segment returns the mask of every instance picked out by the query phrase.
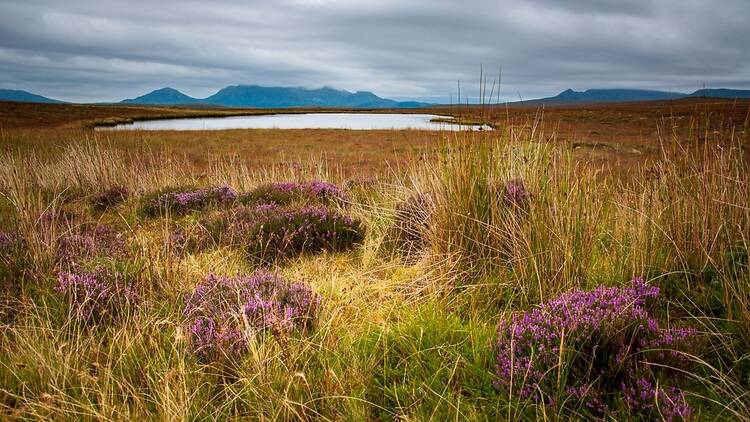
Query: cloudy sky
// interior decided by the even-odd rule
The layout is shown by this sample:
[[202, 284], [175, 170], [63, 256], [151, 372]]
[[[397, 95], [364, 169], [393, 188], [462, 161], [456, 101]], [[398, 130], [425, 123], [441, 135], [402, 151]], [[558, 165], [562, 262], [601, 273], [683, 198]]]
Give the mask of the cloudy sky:
[[350, 90], [370, 90], [383, 97], [446, 100], [456, 92], [456, 80], [461, 79], [463, 95], [477, 91], [480, 63], [493, 79], [502, 66], [501, 99], [533, 98], [555, 94], [564, 89], [619, 87], [690, 91], [703, 87], [750, 88], [750, 0], [484, 0], [229, 0], [215, 1], [95, 0], [0, 0], [0, 88], [22, 89], [69, 101], [109, 101], [132, 97], [168, 85], [195, 97], [204, 97], [229, 84], [318, 87], [327, 86]]

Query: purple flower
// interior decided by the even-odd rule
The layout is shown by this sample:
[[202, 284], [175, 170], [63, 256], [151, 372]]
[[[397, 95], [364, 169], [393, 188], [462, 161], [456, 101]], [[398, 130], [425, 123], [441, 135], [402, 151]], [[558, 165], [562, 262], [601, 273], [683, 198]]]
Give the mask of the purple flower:
[[[664, 390], [664, 385], [680, 380], [680, 372], [669, 373], [668, 367], [679, 368], [687, 363], [677, 351], [690, 345], [695, 331], [687, 328], [665, 329], [649, 313], [648, 304], [659, 296], [659, 288], [647, 285], [641, 277], [633, 280], [630, 287], [616, 288], [601, 286], [593, 291], [571, 291], [527, 313], [515, 315], [508, 321], [500, 321], [498, 332], [495, 387], [526, 399], [550, 403], [557, 398], [558, 382], [563, 381], [566, 393], [584, 402], [591, 412], [598, 415], [614, 414], [618, 396], [623, 398], [633, 414], [648, 416], [653, 414], [655, 399], [661, 397], [671, 399], [673, 404], [659, 407], [665, 416], [670, 412], [677, 414], [689, 414], [689, 408], [678, 388]], [[653, 379], [663, 379], [658, 389], [651, 383]], [[560, 381], [557, 377], [562, 368], [566, 375]]]
[[321, 301], [320, 297], [307, 284], [290, 282], [276, 274], [261, 270], [246, 276], [226, 277], [209, 274], [186, 299], [184, 314], [188, 320], [188, 330], [191, 349], [204, 363], [238, 356], [245, 351], [250, 338], [267, 331], [277, 335], [282, 335], [291, 331], [303, 331], [311, 329]]
[[61, 237], [57, 243], [57, 261], [65, 263], [78, 263], [99, 256], [106, 256], [113, 257], [120, 256], [125, 254], [125, 241], [114, 229], [106, 225], [98, 225], [93, 230], [89, 229], [79, 233], [69, 234]]
[[66, 298], [73, 310], [77, 319], [86, 323], [96, 323], [116, 315], [126, 306], [137, 302], [138, 296], [133, 286], [124, 282], [120, 274], [110, 272], [102, 267], [98, 267], [93, 272], [61, 272], [58, 276], [58, 283], [55, 290]]
[[505, 186], [503, 200], [508, 204], [519, 206], [525, 205], [528, 201], [530, 195], [526, 189], [524, 184], [521, 179], [513, 179], [506, 182]]
[[305, 253], [314, 253], [325, 250], [334, 252], [351, 249], [363, 241], [365, 229], [361, 222], [323, 207], [309, 207], [298, 209], [280, 210], [264, 214], [246, 226], [244, 236], [250, 256], [262, 260], [270, 260], [280, 257], [294, 256]]
[[232, 188], [226, 185], [217, 187], [188, 191], [181, 191], [169, 192], [161, 194], [147, 202], [143, 210], [150, 215], [157, 215], [161, 210], [168, 209], [172, 212], [180, 214], [203, 208], [212, 205], [225, 204], [234, 202], [238, 197], [237, 192]]
[[264, 184], [247, 193], [242, 196], [241, 201], [246, 204], [273, 203], [280, 205], [287, 205], [297, 202], [316, 202], [325, 204], [337, 202], [344, 205], [350, 201], [349, 195], [339, 187], [328, 182], [316, 180], [302, 183], [290, 182], [280, 182]]

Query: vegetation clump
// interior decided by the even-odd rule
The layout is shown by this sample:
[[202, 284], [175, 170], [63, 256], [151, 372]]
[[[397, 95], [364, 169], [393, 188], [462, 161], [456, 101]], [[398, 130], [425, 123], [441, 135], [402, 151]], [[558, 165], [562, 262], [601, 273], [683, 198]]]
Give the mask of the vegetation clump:
[[274, 212], [268, 212], [253, 223], [248, 225], [246, 237], [247, 241], [247, 249], [250, 256], [262, 260], [268, 260], [324, 251], [334, 252], [348, 250], [353, 248], [364, 240], [365, 228], [361, 221], [323, 207], [304, 207], [304, 208], [281, 210]]
[[297, 202], [315, 202], [325, 204], [337, 203], [342, 205], [348, 203], [350, 199], [349, 195], [337, 185], [324, 181], [315, 180], [301, 183], [293, 182], [277, 182], [264, 184], [247, 193], [242, 195], [241, 200], [244, 204], [268, 204], [287, 205]]
[[91, 201], [91, 204], [94, 209], [99, 211], [103, 211], [110, 207], [115, 206], [127, 200], [130, 194], [130, 190], [125, 186], [115, 185], [94, 195]]
[[67, 234], [59, 238], [57, 242], [57, 249], [56, 258], [57, 262], [72, 264], [78, 263], [99, 256], [115, 257], [124, 255], [126, 250], [125, 241], [120, 234], [111, 227], [107, 225], [101, 224], [92, 229], [85, 230], [80, 233], [75, 233]]
[[122, 274], [110, 271], [103, 267], [98, 267], [91, 271], [69, 272], [59, 272], [58, 277], [58, 282], [54, 290], [64, 297], [73, 312], [74, 317], [79, 321], [86, 324], [94, 324], [109, 321], [121, 314], [128, 306], [135, 305], [138, 301], [138, 295], [133, 285], [125, 281]]
[[427, 237], [429, 233], [431, 219], [435, 208], [435, 204], [431, 195], [427, 193], [420, 193], [410, 197], [396, 206], [394, 220], [394, 224], [391, 235], [396, 252], [406, 260], [410, 260], [426, 248], [428, 240]]
[[237, 200], [239, 194], [232, 187], [225, 185], [221, 186], [194, 190], [187, 190], [173, 191], [161, 193], [152, 198], [147, 201], [143, 208], [145, 213], [153, 216], [167, 210], [172, 213], [177, 214], [183, 214], [210, 206], [231, 203]]
[[240, 275], [229, 277], [210, 274], [198, 285], [186, 299], [184, 315], [187, 319], [190, 350], [203, 362], [211, 362], [229, 358], [236, 358], [246, 351], [249, 343], [264, 332], [269, 332], [276, 336], [282, 336], [294, 332], [305, 332], [311, 330], [321, 304], [321, 297], [306, 284], [298, 282], [291, 282], [279, 275], [263, 270], [258, 270], [249, 275]]
[[695, 330], [687, 328], [662, 328], [649, 311], [649, 302], [658, 297], [660, 289], [646, 284], [642, 278], [635, 278], [630, 287], [618, 288], [600, 286], [594, 291], [571, 291], [531, 311], [500, 322], [498, 331], [495, 387], [523, 400], [562, 406], [568, 403], [583, 403], [593, 417], [615, 417], [628, 414], [659, 419], [688, 418], [691, 409], [678, 385], [687, 362], [681, 352], [695, 344]]

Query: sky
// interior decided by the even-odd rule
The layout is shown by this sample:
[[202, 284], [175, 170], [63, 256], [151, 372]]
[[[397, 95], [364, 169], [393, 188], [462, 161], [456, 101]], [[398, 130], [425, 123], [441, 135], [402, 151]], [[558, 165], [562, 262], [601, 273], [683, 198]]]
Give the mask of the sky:
[[750, 88], [750, 0], [527, 0], [523, 1], [423, 0], [216, 0], [212, 1], [100, 0], [0, 0], [0, 88], [22, 89], [53, 98], [79, 102], [117, 101], [168, 86], [202, 99], [227, 85], [299, 86], [309, 88], [327, 86], [351, 91], [366, 90], [388, 98], [447, 102], [457, 97], [457, 80], [461, 81], [462, 97], [478, 95], [480, 65], [486, 73], [488, 94], [501, 69], [500, 100], [528, 99], [554, 95], [567, 88], [636, 88], [689, 92], [704, 87]]

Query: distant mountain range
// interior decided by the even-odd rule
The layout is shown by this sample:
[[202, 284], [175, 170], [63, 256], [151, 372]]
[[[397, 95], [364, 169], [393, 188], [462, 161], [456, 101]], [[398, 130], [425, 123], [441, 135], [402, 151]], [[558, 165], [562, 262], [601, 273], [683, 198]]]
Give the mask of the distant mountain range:
[[281, 108], [294, 107], [338, 107], [361, 108], [411, 108], [422, 107], [429, 104], [417, 102], [400, 102], [379, 97], [371, 92], [363, 91], [352, 92], [325, 87], [318, 89], [310, 89], [287, 87], [265, 87], [254, 85], [235, 85], [223, 88], [216, 93], [206, 98], [201, 99], [188, 96], [175, 89], [169, 87], [156, 90], [139, 97], [122, 101], [127, 104], [172, 105], [209, 105], [231, 107]]
[[[380, 97], [368, 91], [352, 92], [330, 88], [311, 89], [288, 87], [265, 87], [254, 85], [235, 85], [226, 87], [206, 98], [193, 98], [173, 88], [162, 88], [132, 99], [127, 99], [119, 102], [125, 104], [154, 105], [176, 105], [269, 108], [308, 107], [380, 108], [415, 108], [429, 106], [433, 104], [413, 101], [396, 101]], [[701, 89], [689, 94], [677, 92], [630, 89], [591, 89], [584, 91], [576, 91], [568, 89], [553, 97], [522, 101], [523, 104], [539, 105], [544, 104], [556, 105], [661, 100], [672, 100], [695, 97], [720, 98], [750, 98], [750, 90], [724, 89]], [[18, 90], [0, 89], [0, 101], [11, 101], [45, 103], [63, 103], [65, 102]]]
[[631, 89], [591, 89], [579, 92], [571, 89], [567, 89], [556, 96], [552, 97], [523, 101], [524, 104], [549, 104], [551, 105], [604, 103], [621, 102], [665, 100], [673, 100], [685, 98], [692, 98], [696, 97], [733, 99], [738, 98], [750, 98], [750, 90], [722, 89], [700, 89], [690, 94], [675, 92]]
[[27, 92], [22, 90], [0, 89], [0, 100], [7, 101], [27, 102], [42, 103], [65, 103], [62, 101], [52, 99], [38, 95]]

